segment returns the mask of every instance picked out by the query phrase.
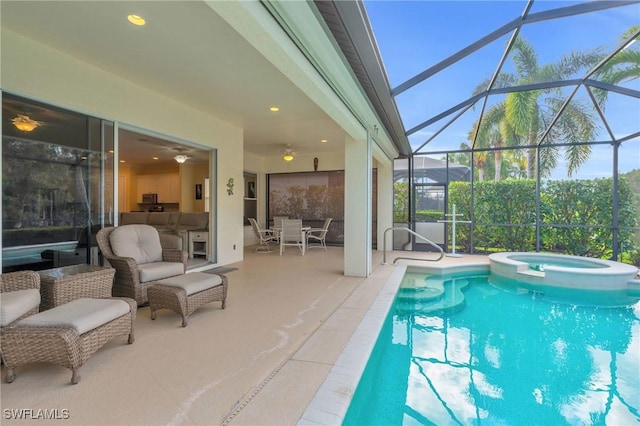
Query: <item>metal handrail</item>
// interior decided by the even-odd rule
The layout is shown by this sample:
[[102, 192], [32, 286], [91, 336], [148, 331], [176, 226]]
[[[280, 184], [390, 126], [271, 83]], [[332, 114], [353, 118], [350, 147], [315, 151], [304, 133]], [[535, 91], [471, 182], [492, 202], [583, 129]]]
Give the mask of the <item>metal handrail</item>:
[[383, 260], [382, 264], [387, 264], [386, 259], [386, 243], [387, 239], [386, 236], [388, 231], [399, 230], [403, 230], [423, 240], [430, 245], [435, 248], [440, 252], [440, 256], [436, 259], [429, 259], [409, 257], [405, 257], [401, 256], [397, 257], [393, 260], [393, 265], [400, 259], [408, 260], [431, 261], [435, 262], [441, 260], [444, 256], [444, 250], [439, 246], [433, 242], [421, 235], [417, 233], [410, 229], [403, 227], [392, 227], [388, 228], [384, 231], [383, 246]]

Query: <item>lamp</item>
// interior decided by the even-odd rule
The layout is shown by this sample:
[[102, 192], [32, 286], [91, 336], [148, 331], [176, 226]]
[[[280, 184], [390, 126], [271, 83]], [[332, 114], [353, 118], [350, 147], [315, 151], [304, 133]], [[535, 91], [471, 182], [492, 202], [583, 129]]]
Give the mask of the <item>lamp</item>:
[[294, 159], [293, 152], [291, 149], [286, 149], [283, 156], [283, 160], [287, 161], [288, 162], [293, 160]]
[[177, 154], [179, 155], [174, 156], [174, 159], [180, 164], [184, 163], [188, 158], [186, 155], [182, 154]]
[[12, 121], [13, 125], [19, 130], [26, 132], [31, 132], [37, 127], [45, 123], [38, 121], [32, 119], [26, 115], [21, 114], [17, 114], [17, 117], [13, 118]]

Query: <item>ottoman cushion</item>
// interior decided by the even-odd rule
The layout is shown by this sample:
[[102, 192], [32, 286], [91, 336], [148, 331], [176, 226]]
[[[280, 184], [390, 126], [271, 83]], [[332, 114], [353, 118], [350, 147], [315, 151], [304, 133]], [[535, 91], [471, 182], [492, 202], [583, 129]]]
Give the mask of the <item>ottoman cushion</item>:
[[107, 323], [117, 318], [130, 312], [130, 305], [122, 300], [81, 298], [26, 318], [20, 321], [15, 325], [18, 327], [65, 327], [74, 328], [79, 335], [83, 334]]
[[26, 289], [24, 290], [11, 291], [2, 293], [0, 300], [0, 326], [5, 326], [11, 323], [39, 305], [41, 300], [41, 296], [38, 289]]
[[172, 277], [158, 281], [157, 284], [160, 284], [173, 287], [178, 287], [184, 289], [187, 296], [206, 290], [222, 283], [221, 277], [217, 275], [198, 272], [194, 272], [188, 274]]

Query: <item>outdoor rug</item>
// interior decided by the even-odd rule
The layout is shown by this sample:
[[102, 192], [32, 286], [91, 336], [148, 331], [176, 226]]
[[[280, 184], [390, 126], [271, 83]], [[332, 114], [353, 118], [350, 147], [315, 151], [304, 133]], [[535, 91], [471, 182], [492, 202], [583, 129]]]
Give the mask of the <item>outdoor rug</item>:
[[202, 271], [202, 272], [212, 274], [224, 274], [238, 270], [238, 268], [230, 267], [217, 267], [215, 268], [214, 268]]

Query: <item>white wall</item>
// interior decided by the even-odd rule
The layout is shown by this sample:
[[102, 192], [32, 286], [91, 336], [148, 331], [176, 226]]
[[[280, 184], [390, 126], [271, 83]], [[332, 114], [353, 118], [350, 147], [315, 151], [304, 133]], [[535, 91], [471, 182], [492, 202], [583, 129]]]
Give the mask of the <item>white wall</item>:
[[159, 133], [217, 149], [219, 158], [217, 174], [218, 211], [218, 263], [225, 264], [241, 260], [243, 255], [242, 194], [237, 192], [232, 196], [227, 195], [226, 184], [229, 178], [242, 183], [243, 141], [242, 129], [128, 81], [12, 32], [3, 28], [1, 35], [2, 42], [0, 83], [2, 90], [75, 111], [129, 124]]

